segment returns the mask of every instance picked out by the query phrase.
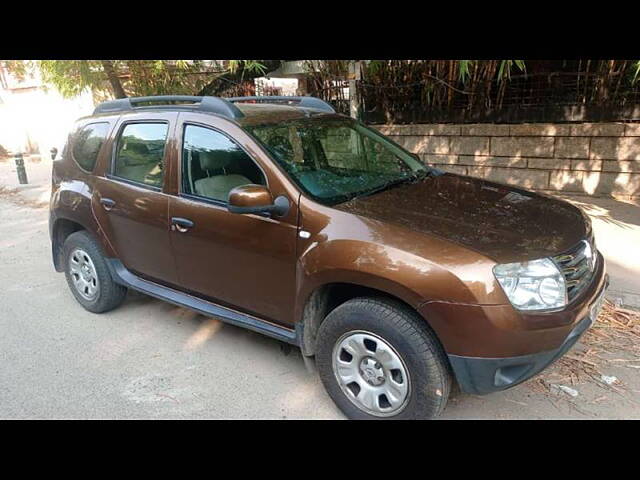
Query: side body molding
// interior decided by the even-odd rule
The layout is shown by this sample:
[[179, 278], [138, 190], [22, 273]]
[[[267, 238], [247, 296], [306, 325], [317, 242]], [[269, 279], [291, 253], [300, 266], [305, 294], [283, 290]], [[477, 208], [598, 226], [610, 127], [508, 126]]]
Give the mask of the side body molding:
[[194, 310], [205, 315], [215, 317], [227, 323], [254, 331], [293, 345], [299, 346], [297, 331], [276, 325], [263, 320], [188, 294], [144, 279], [131, 272], [117, 259], [107, 259], [107, 264], [112, 276], [116, 282], [127, 287], [176, 305]]

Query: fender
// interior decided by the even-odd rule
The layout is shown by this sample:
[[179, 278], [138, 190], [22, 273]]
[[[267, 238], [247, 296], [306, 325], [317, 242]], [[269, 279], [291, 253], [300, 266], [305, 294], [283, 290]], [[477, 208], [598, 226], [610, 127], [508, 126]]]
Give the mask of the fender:
[[52, 192], [50, 205], [49, 230], [52, 247], [52, 257], [56, 271], [62, 271], [61, 258], [62, 246], [67, 236], [75, 231], [83, 229], [90, 233], [98, 242], [106, 257], [116, 256], [113, 248], [100, 226], [93, 212], [91, 198], [91, 188], [89, 184], [81, 181], [61, 181]]
[[318, 327], [329, 311], [344, 299], [345, 286], [349, 294], [361, 295], [378, 292], [400, 300], [414, 309], [430, 325], [429, 321], [418, 307], [428, 298], [439, 295], [436, 289], [430, 287], [452, 282], [451, 274], [440, 267], [422, 258], [396, 248], [355, 240], [337, 240], [315, 244], [306, 251], [299, 260], [296, 283], [298, 287], [295, 318], [303, 354], [312, 355], [315, 349], [315, 337]]
[[309, 234], [298, 238], [296, 274], [297, 304], [295, 318], [299, 319], [306, 301], [313, 290], [324, 284], [339, 282], [365, 286], [389, 293], [415, 308], [427, 301], [443, 300], [472, 304], [503, 304], [500, 290], [495, 288], [495, 279], [492, 272], [493, 261], [475, 252], [443, 239], [317, 204], [302, 196], [300, 200], [300, 228]]
[[[494, 261], [478, 253], [444, 239], [318, 204], [303, 196], [300, 200], [300, 229], [306, 232], [304, 236], [299, 236], [297, 249], [295, 318], [299, 328], [304, 328], [309, 316], [325, 316], [328, 310], [313, 294], [332, 284], [351, 285], [382, 292], [403, 302], [412, 308], [430, 324], [425, 314], [429, 310], [421, 307], [430, 302], [444, 301], [478, 305], [504, 304], [503, 294], [496, 284], [492, 271]], [[314, 331], [321, 320], [313, 319]]]
[[[400, 299], [416, 309], [425, 297], [425, 289], [430, 282], [425, 281], [427, 277], [432, 278], [449, 274], [438, 267], [423, 259], [393, 248], [385, 247], [383, 253], [381, 245], [353, 240], [338, 240], [315, 245], [300, 258], [297, 272], [298, 298], [307, 299], [312, 291], [324, 285], [335, 283], [353, 284], [382, 291]], [[411, 281], [415, 277], [418, 281]]]

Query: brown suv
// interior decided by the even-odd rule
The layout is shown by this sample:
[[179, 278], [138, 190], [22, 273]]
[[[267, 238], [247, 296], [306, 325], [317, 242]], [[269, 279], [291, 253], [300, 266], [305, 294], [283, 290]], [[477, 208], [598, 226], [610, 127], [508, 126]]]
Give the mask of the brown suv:
[[349, 418], [429, 418], [439, 414], [445, 405], [454, 379], [463, 391], [479, 394], [503, 390], [530, 378], [567, 351], [596, 318], [607, 283], [603, 258], [596, 249], [589, 219], [571, 204], [525, 190], [428, 168], [414, 155], [365, 125], [334, 112], [328, 104], [312, 97], [253, 97], [231, 98], [169, 96], [121, 99], [100, 104], [92, 116], [78, 120], [60, 160], [54, 162], [50, 220], [53, 259], [56, 270], [64, 272], [76, 300], [90, 312], [103, 313], [123, 303], [127, 287], [300, 347], [304, 356], [314, 356], [323, 382], [333, 400]]

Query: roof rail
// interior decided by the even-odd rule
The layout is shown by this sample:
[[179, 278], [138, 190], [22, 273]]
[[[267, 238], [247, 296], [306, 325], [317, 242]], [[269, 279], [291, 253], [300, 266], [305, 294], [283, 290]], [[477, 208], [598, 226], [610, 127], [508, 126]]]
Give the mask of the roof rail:
[[[240, 110], [230, 102], [223, 98], [207, 96], [167, 95], [160, 96], [134, 97], [113, 100], [101, 103], [95, 107], [94, 114], [127, 111], [136, 109], [157, 108], [168, 105], [172, 102], [191, 102], [198, 105], [198, 110], [214, 113], [233, 119], [240, 118], [244, 116]], [[142, 103], [160, 103], [160, 105], [148, 105], [138, 106]]]
[[232, 103], [262, 103], [285, 104], [295, 104], [298, 106], [316, 109], [331, 113], [336, 113], [332, 106], [326, 102], [318, 98], [309, 96], [248, 96], [246, 97], [235, 97], [227, 98], [225, 99]]

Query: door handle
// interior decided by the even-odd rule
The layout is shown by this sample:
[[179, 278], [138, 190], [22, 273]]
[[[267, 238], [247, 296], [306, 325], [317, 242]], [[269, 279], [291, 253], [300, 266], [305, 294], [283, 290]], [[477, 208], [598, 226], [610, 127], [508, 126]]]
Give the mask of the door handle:
[[110, 210], [115, 206], [116, 202], [113, 200], [109, 198], [102, 198], [101, 197], [100, 202], [103, 206], [105, 210], [109, 211]]
[[184, 233], [194, 226], [194, 222], [188, 219], [183, 218], [179, 217], [171, 217], [171, 229], [179, 232]]

